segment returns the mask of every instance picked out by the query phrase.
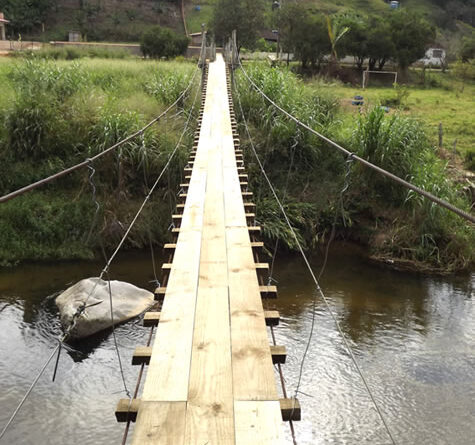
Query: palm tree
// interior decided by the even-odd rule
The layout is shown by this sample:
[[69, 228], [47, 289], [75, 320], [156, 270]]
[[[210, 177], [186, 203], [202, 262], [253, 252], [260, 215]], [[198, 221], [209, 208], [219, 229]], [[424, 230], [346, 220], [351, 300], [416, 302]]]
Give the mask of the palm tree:
[[330, 72], [334, 72], [338, 67], [338, 59], [336, 47], [340, 39], [348, 32], [350, 28], [346, 26], [341, 28], [338, 21], [333, 21], [333, 25], [330, 16], [326, 15], [326, 19], [328, 31], [328, 35], [330, 40], [331, 46], [330, 71]]

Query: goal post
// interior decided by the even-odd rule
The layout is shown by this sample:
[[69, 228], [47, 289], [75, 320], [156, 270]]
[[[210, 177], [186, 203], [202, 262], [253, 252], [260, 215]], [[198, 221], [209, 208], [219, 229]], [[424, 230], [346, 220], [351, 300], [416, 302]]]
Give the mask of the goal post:
[[379, 71], [365, 70], [364, 72], [363, 70], [362, 81], [362, 88], [364, 89], [368, 86], [370, 75], [371, 74], [383, 74], [395, 76], [394, 77], [393, 85], [395, 86], [397, 83], [398, 75], [397, 71]]

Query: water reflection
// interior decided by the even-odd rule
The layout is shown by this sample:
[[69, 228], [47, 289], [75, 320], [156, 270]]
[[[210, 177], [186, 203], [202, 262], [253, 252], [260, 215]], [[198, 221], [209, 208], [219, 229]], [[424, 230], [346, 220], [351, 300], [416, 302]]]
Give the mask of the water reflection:
[[[366, 263], [358, 252], [348, 246], [333, 249], [322, 283], [323, 288], [397, 440], [401, 444], [445, 444], [464, 445], [472, 442], [475, 432], [473, 421], [475, 393], [475, 314], [473, 296], [475, 275], [451, 279], [422, 277], [395, 272]], [[6, 437], [12, 444], [119, 444], [122, 428], [114, 422], [113, 412], [117, 399], [123, 395], [111, 333], [106, 331], [84, 341], [71, 344], [62, 358], [56, 383], [51, 383], [51, 371], [42, 379]], [[68, 263], [45, 265], [29, 265], [0, 273], [0, 426], [4, 424], [48, 354], [56, 345], [56, 340], [61, 331], [54, 300], [56, 293], [82, 278], [97, 275], [103, 263]], [[303, 373], [299, 397], [303, 408], [303, 420], [296, 425], [299, 444], [389, 444], [384, 431], [323, 302], [317, 298], [315, 331]], [[281, 312], [281, 325], [276, 329], [277, 341], [288, 348], [288, 360], [284, 368], [289, 393], [293, 392], [299, 376], [300, 361], [308, 339], [315, 289], [300, 259], [296, 257], [278, 258], [276, 273], [280, 297], [270, 305]], [[112, 273], [114, 279], [125, 280], [152, 290], [154, 278], [149, 254], [129, 254], [118, 261]], [[129, 365], [134, 346], [145, 343], [148, 331], [140, 326], [140, 319], [117, 327], [116, 331], [125, 366], [125, 377], [131, 388], [138, 372]], [[320, 262], [316, 259], [313, 266], [318, 270]]]

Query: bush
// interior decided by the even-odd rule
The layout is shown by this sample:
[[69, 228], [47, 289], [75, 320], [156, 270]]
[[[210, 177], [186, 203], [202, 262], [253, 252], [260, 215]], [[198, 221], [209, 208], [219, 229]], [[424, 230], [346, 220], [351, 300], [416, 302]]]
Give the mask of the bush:
[[142, 52], [145, 57], [158, 58], [164, 57], [169, 58], [185, 54], [189, 43], [189, 39], [186, 36], [180, 35], [169, 29], [157, 26], [144, 33], [141, 40], [141, 48]]

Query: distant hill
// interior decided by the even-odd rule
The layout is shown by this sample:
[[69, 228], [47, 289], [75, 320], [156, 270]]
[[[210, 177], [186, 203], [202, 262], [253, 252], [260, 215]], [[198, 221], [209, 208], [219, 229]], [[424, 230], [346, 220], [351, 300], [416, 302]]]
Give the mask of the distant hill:
[[[0, 8], [13, 23], [9, 30], [14, 32], [14, 38], [18, 38], [19, 31], [24, 39], [31, 37], [43, 40], [66, 40], [70, 30], [80, 31], [90, 41], [96, 40], [105, 41], [138, 41], [142, 33], [148, 28], [157, 24], [172, 28], [179, 32], [184, 32], [181, 14], [181, 0], [36, 0], [37, 6], [33, 7], [23, 0], [0, 0]], [[452, 34], [473, 32], [475, 16], [475, 0], [400, 0], [401, 7], [423, 14], [428, 20], [439, 28], [441, 44], [449, 41]], [[297, 0], [315, 13], [354, 12], [364, 14], [375, 14], [382, 15], [389, 12], [389, 0]], [[199, 32], [202, 23], [209, 24], [211, 19], [213, 7], [217, 0], [185, 0], [185, 7], [187, 27], [189, 32]], [[263, 29], [271, 28], [272, 6], [273, 0], [267, 0], [268, 7], [267, 14], [269, 24], [263, 24]], [[283, 4], [292, 0], [280, 0]]]

